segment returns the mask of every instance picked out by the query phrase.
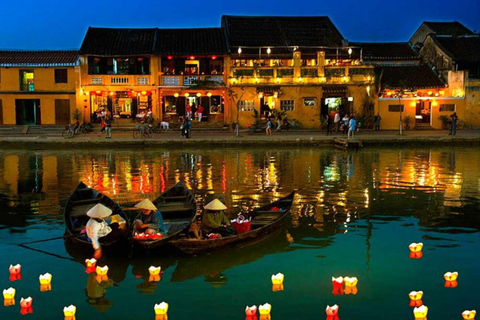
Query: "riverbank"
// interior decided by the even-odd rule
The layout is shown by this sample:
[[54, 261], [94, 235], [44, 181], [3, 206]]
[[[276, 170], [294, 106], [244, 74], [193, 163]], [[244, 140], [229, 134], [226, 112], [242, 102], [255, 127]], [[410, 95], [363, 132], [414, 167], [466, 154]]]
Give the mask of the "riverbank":
[[[309, 146], [334, 145], [334, 138], [346, 139], [340, 134], [336, 134], [326, 137], [325, 132], [315, 131], [301, 131], [275, 132], [270, 136], [260, 133], [250, 134], [242, 131], [238, 137], [232, 132], [192, 132], [192, 137], [188, 139], [181, 137], [179, 131], [173, 131], [156, 134], [149, 138], [134, 139], [130, 131], [113, 131], [113, 139], [106, 139], [105, 135], [99, 132], [93, 132], [68, 139], [63, 138], [59, 133], [43, 133], [18, 135], [0, 134], [0, 144], [1, 148], [17, 149], [22, 148], [37, 149], [110, 148], [127, 147], [131, 148], [140, 147], [176, 148], [217, 147], [252, 147], [257, 146], [261, 147], [272, 146]], [[434, 130], [436, 131], [406, 131], [400, 136], [397, 131], [362, 131], [356, 135], [355, 140], [360, 141], [363, 146], [413, 146], [417, 145], [433, 146], [480, 146], [480, 130], [463, 130], [458, 132], [456, 136], [450, 136], [447, 131]]]

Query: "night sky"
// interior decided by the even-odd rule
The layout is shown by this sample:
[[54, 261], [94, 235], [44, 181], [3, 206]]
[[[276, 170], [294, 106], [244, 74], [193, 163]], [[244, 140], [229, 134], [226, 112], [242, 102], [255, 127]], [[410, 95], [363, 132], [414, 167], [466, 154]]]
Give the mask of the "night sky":
[[248, 15], [329, 16], [344, 37], [350, 41], [385, 42], [407, 41], [423, 21], [459, 21], [472, 30], [480, 31], [480, 0], [399, 0], [390, 2], [381, 0], [364, 1], [356, 0], [331, 1], [303, 0], [288, 1], [284, 0], [246, 0], [242, 1], [196, 0], [155, 1], [137, 0], [130, 1], [120, 0], [113, 1], [101, 0], [94, 1], [64, 0], [1, 0], [0, 39], [0, 49], [78, 49], [89, 26], [99, 27], [138, 28], [152, 27], [173, 28], [219, 27], [222, 15]]

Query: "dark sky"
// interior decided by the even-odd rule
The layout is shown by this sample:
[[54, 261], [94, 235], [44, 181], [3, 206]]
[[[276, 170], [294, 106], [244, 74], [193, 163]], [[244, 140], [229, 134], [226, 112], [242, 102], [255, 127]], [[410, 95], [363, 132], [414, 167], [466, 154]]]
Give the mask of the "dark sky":
[[329, 16], [344, 37], [350, 41], [382, 41], [386, 42], [407, 41], [423, 21], [459, 21], [472, 30], [480, 31], [480, 0], [398, 0], [389, 2], [381, 0], [362, 1], [358, 0], [329, 1], [315, 0], [261, 0], [226, 1], [214, 0], [175, 0], [171, 1], [161, 0], [152, 1], [140, 0], [118, 0], [114, 1], [100, 0], [95, 1], [63, 0], [1, 0], [0, 9], [2, 13], [0, 21], [0, 49], [78, 49], [89, 26], [100, 27], [153, 27], [168, 28], [219, 27], [221, 15], [276, 15], [303, 16], [312, 15]]

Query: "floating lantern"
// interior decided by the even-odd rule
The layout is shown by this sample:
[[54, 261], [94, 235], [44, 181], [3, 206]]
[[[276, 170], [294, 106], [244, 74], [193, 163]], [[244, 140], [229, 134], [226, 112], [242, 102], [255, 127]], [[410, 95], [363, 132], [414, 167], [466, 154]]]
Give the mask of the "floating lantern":
[[427, 307], [424, 305], [423, 305], [419, 307], [415, 307], [413, 311], [414, 315], [414, 318], [418, 320], [419, 319], [426, 319], [428, 312], [428, 307]]
[[169, 307], [168, 303], [164, 302], [159, 303], [161, 304], [155, 304], [154, 309], [156, 315], [166, 315], [168, 311], [168, 307]]
[[257, 307], [258, 306], [254, 305], [250, 307], [248, 306], [246, 306], [245, 313], [248, 316], [256, 316], [257, 311]]
[[64, 314], [64, 320], [75, 320], [76, 306], [72, 305], [68, 306], [65, 306], [63, 310]]
[[474, 320], [474, 319], [476, 315], [476, 310], [466, 310], [462, 312], [462, 315], [463, 319]]
[[29, 313], [33, 313], [32, 305], [33, 299], [30, 297], [24, 299], [23, 296], [20, 301], [21, 311], [20, 311], [22, 315], [28, 314]]
[[271, 305], [268, 303], [263, 304], [265, 305], [259, 305], [258, 309], [260, 314], [261, 315], [265, 315], [270, 314], [271, 310]]
[[159, 275], [161, 270], [161, 267], [150, 266], [149, 271], [150, 275]]
[[9, 279], [12, 281], [21, 280], [21, 265], [19, 264], [15, 265], [10, 265], [9, 270], [10, 275]]
[[43, 292], [51, 291], [51, 284], [49, 283], [47, 284], [40, 284], [40, 291]]
[[97, 260], [94, 258], [90, 258], [92, 259], [86, 259], [85, 261], [86, 269], [86, 273], [90, 274], [91, 273], [96, 272], [96, 264]]
[[355, 286], [346, 286], [344, 290], [344, 294], [349, 295], [347, 294], [351, 294], [356, 295], [358, 292], [358, 288]]
[[343, 277], [337, 277], [339, 278], [332, 277], [333, 290], [332, 293], [334, 295], [342, 294], [344, 293], [343, 288], [343, 284], [344, 280]]
[[329, 316], [334, 316], [338, 315], [339, 307], [336, 303], [335, 305], [331, 306], [327, 305], [326, 310], [326, 315]]
[[458, 277], [458, 272], [448, 272], [444, 274], [444, 279], [447, 281], [456, 281]]
[[413, 252], [418, 252], [422, 251], [423, 245], [423, 243], [411, 243], [409, 246], [410, 251]]
[[4, 306], [10, 306], [15, 305], [15, 297], [16, 289], [15, 289], [11, 287], [7, 289], [4, 289], [3, 292], [4, 302]]
[[100, 282], [108, 280], [108, 274], [107, 276], [108, 270], [108, 266], [101, 267], [97, 266], [96, 269], [97, 277], [96, 275], [97, 282], [101, 283]]
[[358, 281], [359, 280], [355, 277], [344, 277], [345, 286], [348, 287], [353, 287], [357, 285]]
[[44, 274], [39, 276], [39, 280], [40, 284], [42, 284], [46, 285], [51, 283], [52, 275], [50, 273], [46, 273]]
[[444, 287], [449, 288], [454, 288], [458, 286], [458, 282], [456, 281], [445, 281], [445, 283]]
[[422, 305], [423, 305], [422, 299], [423, 295], [423, 291], [413, 291], [409, 293], [410, 302], [410, 306], [413, 307], [419, 307]]
[[272, 284], [272, 291], [275, 292], [282, 291], [284, 290], [284, 286], [282, 282], [281, 284]]
[[418, 252], [410, 252], [409, 258], [412, 259], [419, 259], [423, 257], [423, 253], [420, 251]]
[[276, 274], [275, 274], [271, 276], [272, 285], [273, 284], [282, 284], [284, 279], [284, 274], [280, 273]]

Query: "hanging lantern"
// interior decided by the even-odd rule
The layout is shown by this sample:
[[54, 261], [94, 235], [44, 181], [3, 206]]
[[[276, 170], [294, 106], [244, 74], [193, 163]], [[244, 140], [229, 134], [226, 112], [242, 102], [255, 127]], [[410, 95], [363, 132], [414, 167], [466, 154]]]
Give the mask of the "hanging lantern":
[[174, 93], [174, 97], [177, 98], [179, 97], [179, 93]]
[[239, 55], [242, 53], [242, 50], [240, 46], [237, 51]]
[[271, 49], [269, 48], [267, 48], [267, 54], [270, 54], [271, 53]]
[[33, 299], [30, 297], [24, 299], [23, 296], [20, 301], [21, 311], [20, 311], [22, 315], [28, 314], [29, 313], [33, 313], [33, 310], [32, 305]]
[[189, 60], [194, 60], [196, 58], [193, 56], [188, 57], [191, 59]]
[[185, 93], [184, 95], [185, 97], [189, 97], [190, 94], [189, 93]]
[[275, 274], [271, 276], [272, 285], [273, 284], [282, 284], [284, 279], [284, 275], [281, 273], [277, 273], [279, 274]]
[[168, 60], [172, 60], [173, 58], [174, 57], [170, 55], [168, 56], [167, 57]]
[[212, 56], [211, 57], [212, 60], [216, 60], [217, 58], [218, 57], [214, 55]]
[[76, 306], [72, 305], [69, 306], [65, 306], [63, 310], [64, 316], [64, 320], [75, 320]]
[[456, 281], [458, 277], [458, 272], [446, 272], [444, 275], [444, 279], [447, 281]]
[[141, 62], [145, 59], [143, 57], [139, 57], [138, 59], [137, 57], [137, 61]]
[[16, 289], [15, 289], [11, 287], [7, 289], [4, 289], [3, 292], [4, 302], [4, 306], [10, 306], [15, 305], [15, 297]]
[[419, 307], [424, 304], [422, 303], [423, 291], [413, 291], [409, 293], [410, 303], [410, 307]]
[[154, 309], [156, 315], [166, 315], [168, 311], [169, 306], [168, 303], [164, 302], [159, 303], [161, 304], [155, 304]]
[[474, 319], [476, 315], [476, 310], [466, 310], [462, 312], [462, 315], [463, 319], [468, 320], [474, 320]]
[[266, 315], [270, 314], [271, 310], [271, 305], [268, 303], [263, 304], [265, 305], [259, 305], [258, 309], [261, 316], [262, 315]]
[[418, 320], [423, 319], [425, 320], [427, 316], [428, 312], [428, 307], [427, 307], [424, 305], [423, 305], [419, 307], [415, 307], [413, 311], [414, 314], [414, 318]]
[[258, 96], [259, 99], [262, 99], [263, 97], [263, 93], [260, 93]]
[[418, 252], [422, 251], [423, 245], [423, 243], [411, 243], [409, 246], [410, 251], [413, 252]]
[[92, 259], [86, 259], [85, 261], [86, 269], [86, 273], [90, 274], [91, 273], [96, 272], [96, 264], [97, 260], [94, 258], [90, 258]]
[[207, 94], [208, 97], [211, 97], [212, 95], [211, 91], [210, 93], [209, 91]]
[[203, 95], [201, 93], [197, 93], [196, 95], [197, 97], [201, 97]]

